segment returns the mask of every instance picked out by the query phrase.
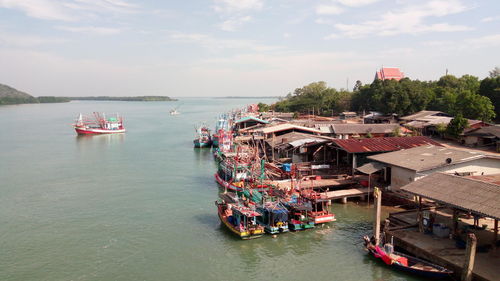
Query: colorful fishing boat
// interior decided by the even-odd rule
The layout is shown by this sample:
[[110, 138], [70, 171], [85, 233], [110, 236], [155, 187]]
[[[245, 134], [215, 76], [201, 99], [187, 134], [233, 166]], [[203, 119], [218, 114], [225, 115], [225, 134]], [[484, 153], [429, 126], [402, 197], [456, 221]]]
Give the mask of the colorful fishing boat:
[[288, 211], [288, 226], [290, 230], [295, 231], [310, 229], [315, 227], [314, 219], [310, 218], [309, 214], [312, 210], [312, 206], [308, 203], [304, 202], [302, 203], [286, 203], [284, 204]]
[[221, 142], [224, 135], [230, 129], [230, 125], [229, 124], [230, 120], [226, 114], [224, 114], [220, 116], [216, 123], [215, 130], [215, 132], [212, 137], [214, 147], [218, 147]]
[[262, 216], [257, 218], [257, 222], [264, 227], [265, 232], [272, 234], [276, 234], [281, 233], [288, 232], [288, 210], [279, 202], [273, 201], [275, 202], [265, 202], [256, 208], [257, 212]]
[[232, 232], [244, 240], [258, 238], [264, 234], [264, 228], [256, 222], [261, 215], [257, 212], [249, 207], [247, 207], [238, 202], [234, 202], [229, 196], [223, 196], [226, 194], [220, 194], [221, 200], [215, 202], [218, 209], [218, 215], [222, 223]]
[[112, 134], [123, 133], [126, 131], [123, 125], [123, 121], [122, 117], [117, 114], [107, 116], [103, 113], [94, 112], [92, 117], [84, 116], [80, 113], [73, 126], [78, 135], [84, 135], [107, 134]]
[[[216, 180], [223, 188], [227, 190], [241, 192], [247, 189], [255, 189], [259, 191], [264, 191], [269, 189], [269, 186], [265, 184], [261, 184], [253, 179], [259, 176], [257, 176], [252, 172], [256, 165], [253, 165], [244, 161], [239, 161], [238, 158], [237, 153], [224, 153], [221, 157], [222, 161], [218, 161], [218, 169], [214, 176]], [[260, 169], [258, 172], [262, 172]]]
[[212, 146], [212, 142], [210, 133], [210, 129], [205, 125], [200, 125], [196, 130], [196, 135], [194, 141], [194, 147], [199, 148], [208, 148]]
[[329, 210], [328, 203], [328, 199], [321, 196], [321, 194], [313, 191], [309, 191], [301, 195], [303, 199], [311, 204], [312, 210], [307, 212], [308, 216], [313, 219], [314, 223], [317, 224], [325, 223], [329, 222], [336, 221], [335, 215]]
[[382, 260], [387, 265], [397, 270], [427, 278], [438, 279], [448, 278], [454, 273], [452, 271], [440, 266], [415, 257], [394, 251], [393, 245], [389, 243], [384, 245], [384, 248], [373, 244], [371, 240], [366, 236], [363, 237], [365, 246], [369, 253], [376, 258]]

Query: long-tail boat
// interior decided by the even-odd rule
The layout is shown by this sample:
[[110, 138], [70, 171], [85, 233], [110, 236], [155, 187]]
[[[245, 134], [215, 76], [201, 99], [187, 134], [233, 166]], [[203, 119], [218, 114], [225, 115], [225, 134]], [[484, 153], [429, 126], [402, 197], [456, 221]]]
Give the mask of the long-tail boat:
[[261, 216], [260, 214], [251, 208], [243, 205], [226, 194], [220, 194], [221, 200], [215, 202], [218, 209], [218, 214], [221, 221], [229, 230], [244, 240], [258, 238], [264, 234], [264, 227], [258, 224], [257, 221]]
[[387, 265], [395, 269], [406, 272], [410, 274], [416, 275], [427, 278], [438, 279], [449, 278], [454, 272], [443, 267], [415, 257], [397, 252], [393, 250], [393, 245], [389, 243], [382, 248], [378, 245], [374, 245], [368, 236], [363, 236], [364, 243], [367, 250], [371, 255], [378, 259], [380, 259]]

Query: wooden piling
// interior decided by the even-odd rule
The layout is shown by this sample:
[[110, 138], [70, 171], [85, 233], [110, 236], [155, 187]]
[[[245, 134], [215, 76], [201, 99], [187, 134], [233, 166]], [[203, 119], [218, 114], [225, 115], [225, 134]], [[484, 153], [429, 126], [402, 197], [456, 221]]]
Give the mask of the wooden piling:
[[374, 211], [374, 217], [375, 215], [374, 222], [374, 228], [373, 226], [374, 231], [375, 245], [378, 245], [380, 240], [380, 236], [381, 208], [381, 203], [382, 193], [379, 188], [375, 188], [374, 191], [374, 204], [375, 202]]
[[475, 235], [473, 233], [469, 233], [467, 237], [467, 242], [465, 258], [466, 258], [465, 262], [463, 267], [461, 280], [464, 281], [471, 281], [472, 279], [472, 275], [474, 264], [476, 249], [477, 240]]

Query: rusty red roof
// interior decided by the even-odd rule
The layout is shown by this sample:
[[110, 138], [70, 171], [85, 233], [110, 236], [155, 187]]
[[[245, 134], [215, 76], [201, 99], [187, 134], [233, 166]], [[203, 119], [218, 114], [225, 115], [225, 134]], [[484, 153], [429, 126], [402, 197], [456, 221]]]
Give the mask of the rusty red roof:
[[425, 145], [431, 145], [440, 146], [442, 145], [424, 136], [415, 136], [411, 137], [394, 137], [376, 138], [354, 139], [336, 139], [332, 142], [342, 149], [349, 153], [383, 152], [396, 151], [396, 150], [405, 149]]

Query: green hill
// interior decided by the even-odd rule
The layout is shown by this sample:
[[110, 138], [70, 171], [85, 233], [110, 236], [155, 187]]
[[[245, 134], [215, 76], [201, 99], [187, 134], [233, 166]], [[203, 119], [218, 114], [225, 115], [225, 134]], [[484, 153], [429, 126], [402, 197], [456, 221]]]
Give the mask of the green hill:
[[19, 91], [13, 88], [6, 85], [0, 84], [0, 105], [14, 104], [33, 103], [39, 103], [38, 99], [24, 92]]

